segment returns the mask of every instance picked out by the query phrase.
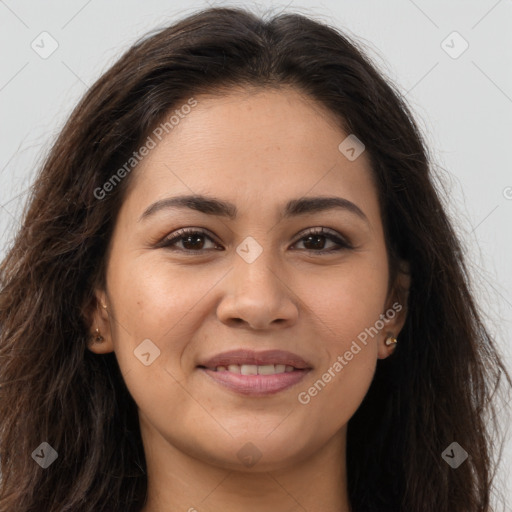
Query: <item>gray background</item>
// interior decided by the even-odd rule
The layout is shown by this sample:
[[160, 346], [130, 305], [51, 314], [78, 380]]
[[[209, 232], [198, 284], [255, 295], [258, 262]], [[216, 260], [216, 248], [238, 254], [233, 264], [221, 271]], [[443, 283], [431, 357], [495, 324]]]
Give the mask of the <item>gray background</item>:
[[[139, 37], [151, 29], [162, 26], [199, 8], [215, 5], [249, 6], [257, 13], [286, 11], [303, 13], [337, 26], [363, 43], [379, 68], [399, 85], [417, 118], [430, 146], [450, 213], [466, 248], [475, 287], [491, 331], [496, 336], [509, 369], [511, 365], [510, 331], [512, 320], [511, 267], [512, 237], [509, 223], [512, 217], [512, 180], [510, 150], [512, 131], [512, 0], [436, 1], [419, 0], [294, 2], [278, 4], [267, 2], [216, 2], [147, 0], [143, 2], [132, 0], [74, 0], [70, 1], [0, 0], [0, 243], [0, 258], [4, 255], [17, 224], [33, 176], [74, 105], [96, 79]], [[512, 444], [508, 440], [497, 482], [511, 511], [512, 487], [507, 488], [508, 468], [512, 462]], [[39, 35], [46, 30], [58, 44], [56, 52], [44, 59], [30, 45], [39, 45], [39, 52], [50, 50], [51, 39]], [[509, 407], [502, 410], [503, 423], [510, 421], [505, 414]], [[463, 40], [470, 46], [458, 56], [464, 46]], [[449, 35], [457, 31], [463, 39]]]

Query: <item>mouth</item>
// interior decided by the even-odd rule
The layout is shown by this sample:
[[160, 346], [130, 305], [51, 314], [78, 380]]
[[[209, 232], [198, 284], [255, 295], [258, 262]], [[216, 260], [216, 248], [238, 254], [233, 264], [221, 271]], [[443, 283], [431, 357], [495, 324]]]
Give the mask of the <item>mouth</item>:
[[244, 395], [261, 396], [271, 395], [289, 388], [301, 381], [312, 368], [309, 364], [296, 354], [277, 350], [261, 352], [256, 352], [245, 350], [237, 350], [220, 354], [197, 366], [197, 368], [216, 383], [236, 393]]
[[250, 364], [230, 364], [226, 366], [221, 365], [214, 367], [210, 367], [198, 366], [202, 368], [217, 372], [228, 372], [241, 375], [272, 375], [292, 372], [300, 369], [290, 365], [278, 364], [256, 365]]

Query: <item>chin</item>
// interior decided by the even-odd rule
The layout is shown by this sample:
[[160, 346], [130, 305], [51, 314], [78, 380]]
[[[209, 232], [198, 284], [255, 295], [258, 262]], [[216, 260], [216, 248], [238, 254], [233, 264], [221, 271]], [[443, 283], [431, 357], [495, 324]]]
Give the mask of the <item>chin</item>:
[[277, 432], [277, 430], [269, 434], [268, 430], [264, 433], [247, 431], [242, 435], [231, 438], [227, 445], [222, 446], [218, 444], [209, 447], [211, 451], [209, 451], [212, 463], [226, 469], [245, 472], [263, 472], [280, 470], [298, 463], [316, 450], [321, 443], [312, 443], [308, 446], [305, 439], [301, 439], [298, 435], [288, 431]]

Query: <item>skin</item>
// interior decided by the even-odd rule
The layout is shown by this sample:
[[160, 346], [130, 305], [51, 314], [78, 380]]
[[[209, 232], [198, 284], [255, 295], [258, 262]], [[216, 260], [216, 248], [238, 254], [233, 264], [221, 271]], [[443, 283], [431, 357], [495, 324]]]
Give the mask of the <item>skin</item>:
[[[384, 344], [387, 334], [398, 336], [405, 320], [405, 296], [388, 295], [389, 269], [379, 205], [366, 153], [350, 162], [337, 147], [346, 137], [333, 115], [313, 100], [292, 89], [232, 90], [226, 97], [196, 96], [198, 105], [144, 158], [134, 175], [117, 220], [108, 255], [105, 289], [96, 289], [98, 305], [91, 320], [91, 333], [98, 327], [106, 341], [91, 344], [90, 350], [100, 355], [114, 350], [128, 388], [137, 404], [148, 471], [148, 501], [142, 512], [183, 511], [349, 511], [345, 463], [347, 423], [363, 400], [373, 378], [377, 360], [388, 357], [394, 349]], [[200, 360], [236, 348], [288, 350], [302, 356], [313, 368], [303, 381], [284, 391], [264, 397], [247, 397], [220, 386], [195, 367]], [[159, 199], [194, 192], [233, 202], [240, 211], [236, 221], [187, 209], [165, 209], [139, 221], [142, 211]], [[307, 404], [298, 402], [298, 394], [309, 389], [364, 331], [398, 300], [404, 308], [354, 356], [352, 360]], [[334, 209], [283, 220], [278, 217], [286, 201], [306, 196], [338, 196], [353, 202], [366, 214], [367, 222], [349, 211]], [[171, 248], [155, 248], [156, 243], [181, 228], [205, 228], [212, 238], [202, 237], [199, 251], [182, 239]], [[335, 241], [320, 237], [308, 243], [302, 231], [322, 226], [351, 241], [355, 248], [322, 254], [318, 251], [338, 247]], [[254, 238], [263, 249], [259, 257], [250, 264], [235, 251], [248, 235]], [[151, 339], [161, 354], [147, 367], [133, 353], [144, 339]], [[251, 453], [262, 455], [255, 465], [248, 467], [236, 455], [249, 441]], [[406, 274], [399, 274], [399, 284], [405, 292], [409, 285]]]

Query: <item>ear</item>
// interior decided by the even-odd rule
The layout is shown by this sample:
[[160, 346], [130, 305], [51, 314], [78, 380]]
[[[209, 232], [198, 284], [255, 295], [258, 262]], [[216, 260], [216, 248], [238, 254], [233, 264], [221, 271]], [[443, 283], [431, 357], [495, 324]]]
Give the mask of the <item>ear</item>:
[[[86, 318], [90, 336], [88, 344], [88, 349], [97, 354], [103, 354], [113, 352], [114, 348], [111, 333], [111, 320], [109, 312], [109, 305], [107, 302], [107, 296], [104, 290], [96, 289], [93, 297], [90, 303], [84, 312], [84, 317]], [[96, 331], [97, 328], [103, 340], [97, 340], [98, 333]]]
[[384, 326], [381, 332], [378, 343], [378, 359], [384, 359], [391, 355], [395, 348], [396, 343], [388, 346], [385, 343], [386, 339], [390, 336], [398, 339], [400, 333], [405, 323], [407, 315], [408, 307], [407, 306], [411, 281], [410, 268], [408, 262], [401, 260], [399, 264], [399, 269], [395, 281], [392, 286], [386, 305], [384, 313]]

